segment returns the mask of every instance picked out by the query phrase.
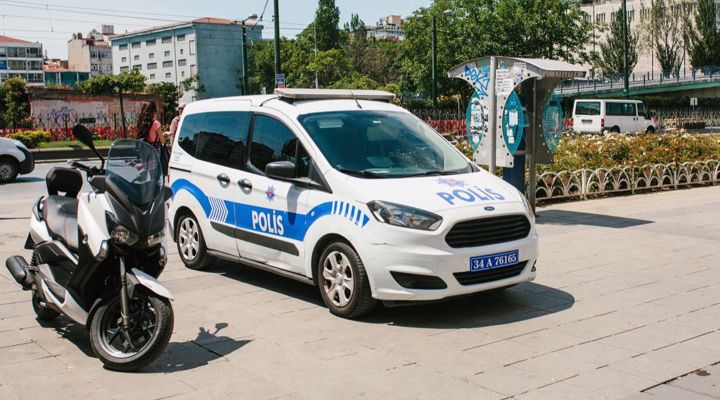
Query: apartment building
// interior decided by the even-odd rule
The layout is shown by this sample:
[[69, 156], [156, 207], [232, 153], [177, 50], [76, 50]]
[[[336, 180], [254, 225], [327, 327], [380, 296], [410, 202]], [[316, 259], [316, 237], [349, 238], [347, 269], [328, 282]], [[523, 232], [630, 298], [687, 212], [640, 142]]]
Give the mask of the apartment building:
[[92, 77], [113, 73], [112, 62], [112, 51], [109, 38], [114, 34], [114, 25], [101, 25], [99, 28], [95, 29], [84, 35], [80, 33], [73, 34], [73, 38], [68, 41], [68, 66], [71, 71], [85, 72], [89, 71]]
[[43, 55], [42, 44], [0, 35], [0, 83], [11, 77], [21, 77], [27, 82], [28, 86], [44, 86], [43, 61]]

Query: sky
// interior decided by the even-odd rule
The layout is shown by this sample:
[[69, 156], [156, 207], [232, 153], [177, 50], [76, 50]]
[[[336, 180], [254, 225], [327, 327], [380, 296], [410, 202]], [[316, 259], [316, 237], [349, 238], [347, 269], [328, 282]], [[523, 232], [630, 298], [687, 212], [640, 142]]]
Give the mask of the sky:
[[[0, 35], [42, 43], [48, 57], [67, 59], [67, 42], [74, 32], [86, 33], [101, 24], [111, 24], [115, 26], [115, 34], [207, 16], [239, 20], [251, 14], [261, 15], [266, 0], [134, 0], [113, 1], [83, 0], [0, 0]], [[336, 4], [340, 9], [340, 25], [349, 20], [352, 13], [357, 14], [368, 25], [373, 25], [381, 18], [387, 15], [409, 15], [419, 7], [427, 7], [433, 0], [336, 0]], [[318, 0], [279, 0], [281, 36], [293, 37], [312, 21]], [[273, 38], [273, 0], [267, 0], [267, 7], [263, 19], [265, 27], [262, 35], [266, 38]]]

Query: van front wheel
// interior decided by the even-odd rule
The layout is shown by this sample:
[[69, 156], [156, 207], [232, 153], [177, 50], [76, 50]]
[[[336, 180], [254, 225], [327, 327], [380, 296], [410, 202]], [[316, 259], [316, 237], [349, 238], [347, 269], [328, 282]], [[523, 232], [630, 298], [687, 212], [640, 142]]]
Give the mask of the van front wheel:
[[346, 318], [357, 318], [370, 312], [376, 306], [376, 300], [372, 298], [370, 286], [363, 263], [356, 251], [350, 246], [343, 242], [334, 242], [325, 248], [320, 258], [317, 266], [318, 286], [324, 302], [332, 314]]
[[214, 265], [215, 259], [207, 253], [207, 249], [201, 229], [194, 215], [188, 213], [180, 217], [176, 226], [176, 235], [178, 252], [183, 263], [187, 267], [191, 269], [204, 271], [208, 270]]

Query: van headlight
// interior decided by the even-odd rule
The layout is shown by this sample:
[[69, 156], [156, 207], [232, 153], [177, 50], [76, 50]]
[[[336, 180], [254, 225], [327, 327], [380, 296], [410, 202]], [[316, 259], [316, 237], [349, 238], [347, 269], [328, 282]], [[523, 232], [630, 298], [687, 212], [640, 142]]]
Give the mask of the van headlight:
[[432, 231], [436, 230], [442, 223], [442, 217], [430, 212], [406, 206], [380, 201], [370, 201], [368, 206], [374, 216], [377, 220], [391, 225], [408, 228], [421, 230]]

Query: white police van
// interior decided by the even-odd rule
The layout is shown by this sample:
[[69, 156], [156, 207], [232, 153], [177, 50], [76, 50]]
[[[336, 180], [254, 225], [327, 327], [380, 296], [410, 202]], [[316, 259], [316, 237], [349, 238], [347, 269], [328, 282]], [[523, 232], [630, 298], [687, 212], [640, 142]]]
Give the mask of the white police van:
[[333, 314], [353, 318], [369, 312], [377, 301], [394, 302], [435, 300], [513, 285], [534, 279], [538, 247], [533, 215], [524, 196], [508, 184], [471, 163], [447, 141], [411, 113], [390, 103], [394, 96], [388, 92], [309, 89], [277, 89], [274, 95], [221, 98], [194, 102], [185, 108], [170, 160], [170, 180], [174, 195], [170, 208], [169, 219], [183, 264], [192, 269], [208, 270], [217, 258], [237, 261], [318, 286], [323, 300]]

